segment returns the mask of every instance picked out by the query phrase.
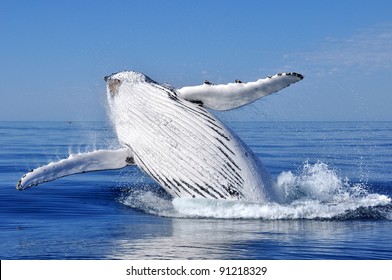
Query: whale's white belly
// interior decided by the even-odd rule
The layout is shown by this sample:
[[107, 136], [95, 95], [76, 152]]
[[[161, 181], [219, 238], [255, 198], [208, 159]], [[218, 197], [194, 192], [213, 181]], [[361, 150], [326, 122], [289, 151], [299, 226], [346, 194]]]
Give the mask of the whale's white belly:
[[171, 194], [175, 197], [200, 197], [220, 199], [245, 199], [249, 201], [280, 201], [279, 197], [275, 190], [270, 176], [261, 163], [244, 143], [222, 123], [205, 109], [193, 103], [177, 97], [176, 92], [153, 82], [122, 83], [112, 96], [108, 96], [111, 115], [121, 144], [133, 150], [135, 163], [153, 178]]

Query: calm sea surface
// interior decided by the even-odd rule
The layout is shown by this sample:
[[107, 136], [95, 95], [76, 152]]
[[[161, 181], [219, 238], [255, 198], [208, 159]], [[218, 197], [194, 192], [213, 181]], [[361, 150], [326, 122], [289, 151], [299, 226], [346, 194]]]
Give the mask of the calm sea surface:
[[20, 192], [15, 189], [16, 183], [23, 174], [35, 167], [66, 157], [71, 153], [90, 151], [100, 148], [117, 147], [116, 138], [110, 126], [104, 122], [0, 122], [0, 259], [392, 259], [392, 122], [233, 122], [228, 124], [256, 153], [276, 180], [279, 187], [284, 189], [287, 202], [283, 205], [272, 204], [262, 205], [241, 202], [221, 203], [214, 201], [177, 199], [173, 200], [152, 181], [135, 167], [114, 171], [95, 172], [67, 177]]

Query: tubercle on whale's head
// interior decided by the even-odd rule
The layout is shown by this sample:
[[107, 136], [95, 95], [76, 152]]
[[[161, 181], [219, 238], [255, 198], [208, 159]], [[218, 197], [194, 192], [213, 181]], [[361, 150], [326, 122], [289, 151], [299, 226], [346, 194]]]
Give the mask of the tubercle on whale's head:
[[105, 77], [105, 80], [107, 84], [107, 88], [108, 96], [109, 98], [109, 96], [113, 98], [114, 97], [118, 94], [119, 87], [121, 86], [122, 82], [122, 81], [118, 79], [110, 78]]
[[125, 75], [125, 72], [118, 72], [104, 77], [107, 87], [107, 90], [108, 98], [112, 98], [116, 96], [118, 93], [121, 85], [125, 79], [127, 75]]

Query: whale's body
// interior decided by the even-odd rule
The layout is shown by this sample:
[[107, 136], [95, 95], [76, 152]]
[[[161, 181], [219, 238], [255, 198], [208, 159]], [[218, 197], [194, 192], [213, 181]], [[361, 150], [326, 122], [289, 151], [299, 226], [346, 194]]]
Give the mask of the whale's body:
[[174, 197], [194, 197], [201, 198], [243, 200], [259, 202], [282, 202], [282, 196], [264, 166], [245, 143], [205, 108], [228, 110], [245, 105], [302, 79], [301, 75], [294, 73], [279, 74], [253, 83], [220, 85], [205, 85], [193, 87], [186, 87], [179, 90], [157, 83], [143, 74], [131, 71], [124, 71], [105, 77], [107, 84], [107, 95], [111, 120], [123, 149], [111, 151], [97, 151], [85, 154], [72, 155], [67, 159], [38, 168], [27, 174], [18, 182], [17, 189], [22, 189], [61, 177], [82, 172], [109, 169], [117, 169], [129, 165], [136, 165], [149, 175]]
[[115, 93], [109, 93], [108, 100], [112, 118], [120, 143], [124, 146], [132, 147], [135, 163], [158, 182], [163, 187], [175, 197], [201, 197], [219, 199], [250, 199], [254, 200], [279, 199], [272, 189], [272, 181], [259, 160], [252, 153], [248, 147], [216, 118], [205, 109], [191, 102], [178, 97], [175, 91], [158, 84], [148, 79], [144, 75], [135, 73], [121, 73], [106, 79], [109, 83], [113, 80], [122, 80], [121, 84]]

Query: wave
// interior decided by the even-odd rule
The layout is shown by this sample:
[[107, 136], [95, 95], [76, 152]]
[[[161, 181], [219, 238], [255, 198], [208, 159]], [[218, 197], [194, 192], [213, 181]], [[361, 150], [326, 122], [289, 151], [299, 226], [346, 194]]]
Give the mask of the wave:
[[294, 173], [290, 171], [283, 172], [277, 177], [276, 185], [285, 195], [285, 204], [271, 203], [264, 204], [241, 201], [229, 201], [194, 198], [177, 198], [173, 199], [158, 189], [151, 187], [146, 187], [126, 190], [120, 200], [123, 204], [150, 214], [168, 217], [187, 218], [248, 219], [263, 219], [267, 220], [286, 219], [326, 219], [331, 220], [364, 219], [392, 220], [392, 209], [391, 198], [386, 195], [371, 192], [369, 186], [364, 183], [352, 183], [346, 178], [339, 177], [338, 172], [322, 162], [313, 163], [305, 162], [301, 168]]

